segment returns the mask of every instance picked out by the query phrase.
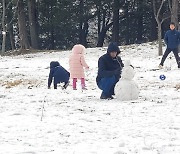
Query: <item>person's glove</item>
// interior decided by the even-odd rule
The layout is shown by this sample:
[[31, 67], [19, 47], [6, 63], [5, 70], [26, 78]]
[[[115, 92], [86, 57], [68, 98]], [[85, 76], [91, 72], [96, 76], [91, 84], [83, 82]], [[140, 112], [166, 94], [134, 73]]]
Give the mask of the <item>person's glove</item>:
[[89, 70], [89, 66], [84, 69]]

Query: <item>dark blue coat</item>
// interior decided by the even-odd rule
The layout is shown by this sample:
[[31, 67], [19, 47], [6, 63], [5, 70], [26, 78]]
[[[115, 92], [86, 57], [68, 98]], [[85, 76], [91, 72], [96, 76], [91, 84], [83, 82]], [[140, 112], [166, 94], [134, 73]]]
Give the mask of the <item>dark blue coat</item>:
[[102, 78], [115, 76], [116, 80], [116, 82], [119, 80], [121, 73], [122, 68], [124, 65], [122, 62], [121, 58], [118, 55], [116, 58], [112, 58], [109, 53], [108, 51], [107, 53], [100, 57], [98, 61], [98, 74], [96, 79], [97, 85], [98, 83]]
[[165, 35], [164, 40], [167, 46], [167, 48], [172, 49], [178, 48], [178, 46], [180, 42], [180, 34], [177, 30], [173, 29], [175, 30], [168, 30]]
[[48, 81], [48, 87], [50, 87], [53, 79], [54, 77], [54, 86], [57, 87], [57, 84], [61, 82], [67, 82], [69, 81], [70, 73], [65, 69], [61, 66], [60, 66], [59, 62], [55, 61], [52, 61], [50, 64], [50, 71]]

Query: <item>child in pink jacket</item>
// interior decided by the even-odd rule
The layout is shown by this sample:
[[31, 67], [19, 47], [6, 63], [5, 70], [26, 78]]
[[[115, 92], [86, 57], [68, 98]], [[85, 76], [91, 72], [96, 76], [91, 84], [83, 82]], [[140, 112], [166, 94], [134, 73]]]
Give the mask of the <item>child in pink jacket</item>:
[[70, 78], [74, 79], [73, 80], [73, 90], [76, 90], [77, 89], [76, 86], [77, 79], [80, 79], [81, 81], [81, 83], [82, 89], [86, 90], [85, 84], [85, 80], [84, 67], [87, 69], [89, 69], [89, 67], [85, 61], [84, 57], [85, 47], [83, 45], [79, 44], [75, 45], [74, 46], [72, 49], [72, 54], [71, 54], [69, 59], [70, 73]]

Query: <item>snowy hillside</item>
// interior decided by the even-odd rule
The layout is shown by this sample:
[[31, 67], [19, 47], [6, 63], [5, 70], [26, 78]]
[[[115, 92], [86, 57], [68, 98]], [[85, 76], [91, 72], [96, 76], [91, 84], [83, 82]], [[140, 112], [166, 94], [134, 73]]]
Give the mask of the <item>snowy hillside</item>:
[[[87, 49], [85, 57], [87, 62], [90, 66], [90, 70], [86, 72], [86, 81], [88, 90], [83, 92], [79, 89], [73, 92], [71, 84], [66, 90], [61, 90], [60, 85], [56, 91], [52, 88], [47, 90], [47, 82], [49, 71], [49, 63], [55, 60], [59, 61], [61, 65], [68, 69], [68, 61], [70, 51], [31, 54], [12, 57], [0, 57], [0, 150], [0, 154], [180, 154], [180, 91], [175, 88], [176, 84], [180, 84], [180, 70], [178, 70], [173, 55], [165, 61], [165, 69], [154, 71], [160, 63], [161, 57], [157, 57], [157, 46], [150, 43], [147, 44], [126, 46], [121, 48], [121, 56], [123, 60], [130, 59], [132, 64], [135, 68], [136, 73], [134, 79], [140, 88], [140, 95], [138, 100], [121, 102], [116, 99], [112, 100], [99, 100], [101, 92], [97, 87], [95, 80], [97, 72], [97, 62], [99, 57], [106, 52], [106, 48]], [[163, 73], [167, 78], [163, 81], [158, 78]]]

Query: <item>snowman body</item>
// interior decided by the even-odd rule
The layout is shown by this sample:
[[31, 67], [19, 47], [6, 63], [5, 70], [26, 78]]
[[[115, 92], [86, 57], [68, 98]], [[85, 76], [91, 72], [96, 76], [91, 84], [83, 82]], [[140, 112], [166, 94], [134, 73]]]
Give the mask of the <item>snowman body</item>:
[[139, 90], [138, 86], [134, 80], [133, 82], [133, 80], [135, 73], [133, 67], [131, 65], [129, 60], [124, 62], [124, 68], [122, 70], [121, 78], [117, 84], [116, 83], [115, 91], [117, 99], [123, 101], [135, 100], [138, 99], [139, 94]]

